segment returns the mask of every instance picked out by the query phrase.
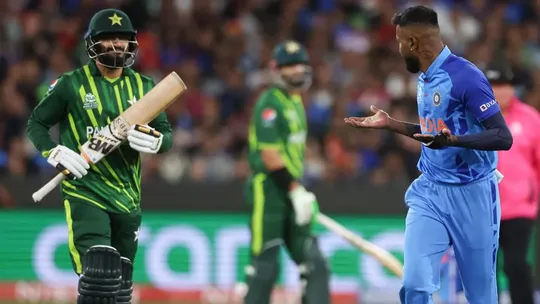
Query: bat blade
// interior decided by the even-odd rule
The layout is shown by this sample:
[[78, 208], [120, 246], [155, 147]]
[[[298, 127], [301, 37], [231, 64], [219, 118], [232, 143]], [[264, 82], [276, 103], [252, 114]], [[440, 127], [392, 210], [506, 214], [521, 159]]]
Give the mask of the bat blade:
[[374, 258], [389, 270], [401, 279], [403, 273], [403, 268], [401, 262], [395, 258], [392, 254], [378, 246], [362, 238], [326, 215], [319, 213], [317, 217], [319, 223], [329, 230], [339, 235], [349, 242], [350, 244]]
[[[172, 72], [158, 83], [137, 102], [128, 108], [116, 118], [105, 128], [82, 145], [81, 150], [81, 154], [89, 164], [93, 164], [97, 163], [107, 155], [113, 151], [125, 140], [127, 132], [132, 125], [139, 124], [143, 125], [150, 122], [173, 103], [187, 90], [186, 86], [176, 72]], [[32, 195], [34, 202], [40, 201], [66, 178], [65, 174], [60, 173]]]

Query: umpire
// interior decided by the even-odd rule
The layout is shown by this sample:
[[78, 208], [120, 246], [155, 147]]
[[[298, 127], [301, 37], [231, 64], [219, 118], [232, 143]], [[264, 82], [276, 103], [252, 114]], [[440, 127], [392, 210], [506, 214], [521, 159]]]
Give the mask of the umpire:
[[535, 109], [519, 100], [515, 93], [512, 73], [509, 68], [501, 66], [490, 66], [485, 72], [487, 78], [491, 83], [495, 97], [499, 104], [508, 125], [513, 135], [514, 143], [510, 151], [498, 151], [498, 170], [506, 177], [500, 182], [501, 216], [499, 247], [502, 251], [503, 269], [508, 279], [510, 296], [513, 304], [534, 304], [534, 295], [531, 268], [527, 261], [527, 254], [530, 244], [534, 223], [537, 216], [540, 193], [540, 134], [540, 115]]

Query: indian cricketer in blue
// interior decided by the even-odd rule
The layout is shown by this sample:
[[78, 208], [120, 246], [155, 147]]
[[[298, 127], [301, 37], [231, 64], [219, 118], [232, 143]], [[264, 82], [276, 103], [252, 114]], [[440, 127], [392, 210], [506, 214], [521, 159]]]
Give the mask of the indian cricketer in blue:
[[423, 143], [418, 169], [423, 173], [410, 186], [405, 195], [405, 200], [408, 210], [406, 218], [403, 285], [399, 294], [402, 303], [412, 304], [433, 303], [432, 296], [439, 288], [440, 263], [443, 255], [452, 244], [463, 283], [466, 298], [470, 304], [498, 304], [495, 264], [498, 247], [500, 212], [498, 185], [500, 174], [496, 171], [497, 159], [496, 150], [510, 150], [513, 139], [499, 108], [490, 85], [481, 71], [469, 61], [453, 54], [440, 37], [437, 13], [426, 6], [414, 6], [393, 17], [400, 54], [404, 57], [407, 70], [412, 73], [422, 72], [418, 78], [417, 99], [419, 124], [394, 120], [387, 113], [372, 106], [373, 116], [345, 118], [345, 123], [358, 128], [372, 128], [387, 129], [413, 138]]

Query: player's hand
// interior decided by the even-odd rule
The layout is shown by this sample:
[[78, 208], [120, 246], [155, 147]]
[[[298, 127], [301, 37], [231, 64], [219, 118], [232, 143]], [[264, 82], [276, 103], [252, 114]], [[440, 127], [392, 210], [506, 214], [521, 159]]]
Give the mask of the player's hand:
[[421, 133], [414, 134], [414, 138], [421, 142], [424, 145], [432, 149], [440, 149], [447, 146], [453, 146], [457, 141], [457, 137], [452, 134], [450, 130], [445, 128], [440, 133], [436, 135], [430, 134], [419, 134]]
[[375, 114], [368, 117], [349, 117], [344, 119], [345, 123], [353, 127], [360, 128], [370, 128], [383, 129], [389, 127], [390, 117], [388, 113], [384, 111], [379, 109], [372, 105], [369, 109]]
[[159, 150], [162, 143], [163, 135], [159, 132], [152, 128], [148, 126], [139, 125], [135, 125], [130, 128], [127, 133], [127, 137], [130, 147], [140, 152], [152, 154], [156, 154]]
[[293, 208], [295, 212], [295, 220], [297, 225], [302, 226], [310, 223], [318, 213], [318, 204], [317, 200], [315, 196], [312, 192], [307, 191], [304, 187], [298, 186], [289, 192], [289, 197], [292, 203]]
[[87, 169], [89, 169], [89, 165], [81, 155], [66, 147], [62, 145], [58, 145], [50, 151], [48, 159], [47, 158], [48, 163], [57, 169], [64, 174], [70, 179], [81, 178], [87, 174]]

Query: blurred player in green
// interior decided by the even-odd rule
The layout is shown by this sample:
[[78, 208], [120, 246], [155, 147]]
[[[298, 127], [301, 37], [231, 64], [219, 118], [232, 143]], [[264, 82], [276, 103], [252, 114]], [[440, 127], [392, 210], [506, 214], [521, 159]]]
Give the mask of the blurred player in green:
[[249, 129], [249, 162], [252, 173], [247, 182], [245, 199], [252, 208], [251, 226], [251, 257], [250, 264], [246, 269], [246, 281], [248, 289], [244, 300], [246, 304], [262, 304], [269, 303], [273, 287], [278, 276], [279, 265], [278, 260], [281, 246], [285, 246], [291, 257], [299, 267], [302, 289], [302, 304], [330, 303], [329, 280], [329, 269], [326, 261], [321, 252], [316, 238], [312, 233], [311, 228], [318, 211], [318, 205], [315, 195], [304, 188], [299, 180], [303, 177], [304, 158], [306, 146], [307, 128], [305, 112], [300, 94], [311, 86], [311, 71], [308, 54], [305, 48], [295, 41], [286, 41], [276, 46], [270, 66], [273, 76], [273, 86], [264, 92], [255, 104]]
[[[68, 228], [70, 254], [74, 269], [79, 276], [78, 303], [131, 303], [133, 262], [136, 254], [141, 220], [141, 164], [140, 153], [163, 153], [171, 148], [171, 127], [163, 112], [149, 124], [149, 128], [132, 128], [128, 131], [127, 141], [96, 165], [89, 166], [79, 153], [81, 145], [107, 125], [129, 107], [143, 97], [155, 84], [152, 79], [129, 68], [135, 63], [138, 47], [135, 31], [129, 18], [124, 12], [113, 9], [106, 9], [95, 14], [91, 20], [85, 38], [86, 51], [91, 59], [87, 65], [62, 75], [53, 82], [44, 98], [33, 111], [27, 125], [27, 135], [39, 151], [48, 159], [48, 163], [70, 177], [61, 184]], [[60, 134], [59, 145], [49, 136], [49, 129], [59, 123]]]

